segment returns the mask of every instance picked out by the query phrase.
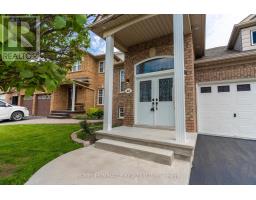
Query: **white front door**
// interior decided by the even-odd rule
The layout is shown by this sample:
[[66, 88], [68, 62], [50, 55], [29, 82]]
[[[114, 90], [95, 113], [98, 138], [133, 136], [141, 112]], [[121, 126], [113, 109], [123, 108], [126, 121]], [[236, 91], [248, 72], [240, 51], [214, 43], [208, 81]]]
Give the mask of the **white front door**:
[[136, 93], [137, 91], [136, 100], [137, 104], [136, 109], [136, 124], [141, 125], [145, 125], [159, 127], [170, 127], [174, 126], [174, 113], [173, 90], [173, 77], [169, 76], [162, 75], [160, 76], [155, 76], [144, 78], [138, 78], [136, 82]]
[[238, 82], [234, 83], [210, 84], [199, 85], [198, 89], [198, 112], [199, 132], [201, 133], [218, 135], [222, 136], [226, 136], [248, 138], [252, 138], [256, 139], [256, 82]]

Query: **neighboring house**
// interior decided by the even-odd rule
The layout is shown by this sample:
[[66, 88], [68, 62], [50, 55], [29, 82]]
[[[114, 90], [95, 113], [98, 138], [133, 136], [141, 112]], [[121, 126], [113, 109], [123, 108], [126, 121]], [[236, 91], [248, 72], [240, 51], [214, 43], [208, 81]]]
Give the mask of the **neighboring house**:
[[[7, 102], [13, 105], [17, 105], [27, 107], [30, 115], [46, 116], [49, 114], [50, 110], [50, 108], [51, 94], [46, 93], [42, 92], [35, 92], [33, 96], [25, 96], [25, 93], [23, 89], [22, 91], [18, 92], [15, 91], [4, 93], [2, 96], [6, 102]], [[1, 98], [1, 94], [0, 96]]]
[[[87, 53], [82, 59], [81, 61], [74, 64], [71, 71], [67, 74], [66, 79], [60, 87], [56, 91], [52, 93], [51, 98], [51, 109], [52, 117], [56, 116], [56, 113], [61, 113], [65, 112], [72, 113], [83, 113], [90, 108], [94, 107], [103, 108], [104, 102], [104, 82], [105, 62], [104, 64], [105, 55], [94, 55]], [[124, 58], [122, 53], [115, 53], [114, 62], [115, 60], [115, 68], [118, 69], [123, 66], [123, 60]]]
[[[205, 15], [190, 15], [176, 16], [175, 20], [173, 15], [107, 15], [91, 25], [91, 30], [100, 36], [106, 39], [106, 67], [105, 74], [106, 82], [105, 89], [106, 101], [105, 105], [104, 130], [111, 131], [112, 125], [121, 124], [127, 126], [140, 126], [156, 128], [175, 128], [178, 141], [185, 141], [185, 132], [199, 132], [208, 134], [252, 138], [256, 138], [256, 19], [255, 15], [250, 15], [240, 23], [235, 25], [227, 47], [218, 47], [213, 49], [205, 50]], [[125, 78], [125, 92], [120, 92], [119, 79], [116, 70], [112, 70], [113, 46], [125, 52], [125, 61], [123, 67]], [[183, 86], [183, 77], [186, 81]], [[113, 95], [112, 92], [112, 80], [113, 82]]]
[[[96, 107], [103, 108], [104, 102], [104, 73], [105, 67], [104, 60], [105, 56], [104, 54], [98, 55], [93, 55], [89, 53], [83, 56], [81, 61], [74, 64], [71, 70], [67, 75], [65, 80], [58, 89], [51, 94], [47, 93], [40, 92], [36, 92], [31, 96], [25, 96], [25, 91], [17, 92], [15, 91], [7, 93], [0, 93], [0, 98], [14, 105], [18, 105], [27, 107], [30, 111], [30, 115], [47, 116], [51, 113], [55, 113], [49, 117], [59, 117], [57, 113], [61, 113], [60, 116], [68, 117], [64, 114], [66, 113], [70, 114], [75, 113], [83, 113], [87, 110], [92, 107]], [[123, 53], [115, 52], [115, 67], [117, 70], [123, 66], [124, 55]], [[73, 97], [73, 91], [75, 92]]]

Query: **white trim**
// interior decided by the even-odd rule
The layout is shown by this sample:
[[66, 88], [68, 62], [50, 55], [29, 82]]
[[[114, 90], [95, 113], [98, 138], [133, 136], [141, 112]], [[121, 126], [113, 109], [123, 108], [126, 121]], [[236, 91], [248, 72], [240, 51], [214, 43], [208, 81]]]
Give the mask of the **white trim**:
[[121, 92], [121, 85], [122, 81], [121, 80], [121, 72], [123, 72], [124, 74], [124, 82], [125, 84], [125, 70], [124, 69], [120, 69], [119, 74], [119, 91], [120, 93], [124, 93], [125, 91], [125, 87], [123, 92], [122, 90]]
[[173, 75], [174, 73], [174, 69], [169, 69], [171, 70], [166, 70], [154, 72], [142, 74], [136, 75], [135, 79], [136, 78], [137, 79], [150, 77], [154, 77], [162, 75], [170, 74]]
[[[102, 74], [105, 73], [105, 61], [99, 61], [98, 68], [98, 73]], [[103, 63], [103, 71], [101, 73], [100, 68], [100, 64]]]
[[251, 30], [251, 45], [254, 46], [256, 45], [256, 43], [253, 43], [253, 33], [256, 32], [256, 29], [252, 29], [254, 30]]

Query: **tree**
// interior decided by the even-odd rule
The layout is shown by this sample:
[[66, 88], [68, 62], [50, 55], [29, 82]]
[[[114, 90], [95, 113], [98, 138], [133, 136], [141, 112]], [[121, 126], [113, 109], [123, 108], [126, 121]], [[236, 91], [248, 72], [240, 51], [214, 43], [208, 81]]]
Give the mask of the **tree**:
[[[30, 60], [22, 61], [15, 59], [8, 61], [4, 61], [1, 55], [0, 62], [0, 90], [5, 91], [9, 91], [15, 88], [17, 90], [25, 89], [27, 95], [31, 95], [35, 90], [51, 92], [57, 88], [64, 79], [66, 74], [73, 64], [80, 59], [85, 53], [89, 46], [90, 41], [88, 29], [86, 26], [88, 17], [93, 17], [93, 15], [39, 15], [40, 19], [40, 22], [36, 24], [32, 21], [28, 22], [31, 28], [25, 35], [32, 40], [35, 38], [36, 30], [36, 26], [40, 26], [40, 49], [39, 58]], [[0, 22], [0, 33], [8, 27]], [[0, 41], [2, 47], [6, 42], [0, 35]], [[26, 27], [21, 24], [19, 28], [26, 31]], [[0, 54], [3, 52], [0, 48]], [[25, 15], [28, 16], [35, 16], [33, 15]]]

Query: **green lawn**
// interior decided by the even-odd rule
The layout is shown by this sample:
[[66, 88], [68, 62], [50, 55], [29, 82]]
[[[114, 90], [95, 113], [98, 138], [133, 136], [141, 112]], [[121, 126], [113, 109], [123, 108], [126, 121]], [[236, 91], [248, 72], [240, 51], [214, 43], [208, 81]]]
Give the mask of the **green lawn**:
[[8, 125], [6, 126], [0, 126], [0, 184], [23, 184], [41, 167], [50, 161], [59, 156], [65, 153], [76, 149], [81, 147], [81, 145], [74, 143], [70, 138], [70, 134], [75, 131], [80, 129], [79, 125]]

